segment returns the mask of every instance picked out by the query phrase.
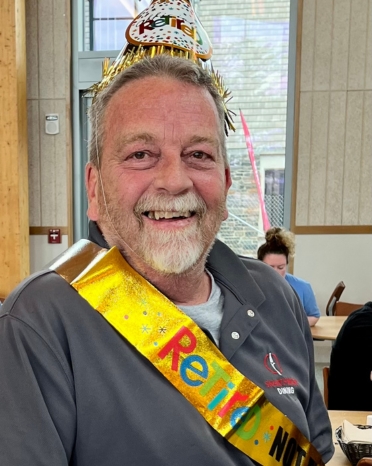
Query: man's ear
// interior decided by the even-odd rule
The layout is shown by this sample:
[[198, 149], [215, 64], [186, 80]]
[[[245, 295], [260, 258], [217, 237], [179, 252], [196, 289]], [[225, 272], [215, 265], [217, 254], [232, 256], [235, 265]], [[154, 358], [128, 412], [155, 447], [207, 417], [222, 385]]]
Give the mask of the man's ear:
[[[225, 194], [226, 196], [232, 184], [231, 173], [230, 169], [231, 168], [227, 167], [225, 169]], [[226, 207], [224, 214], [223, 221], [225, 221], [228, 217], [228, 211]]]
[[227, 193], [231, 186], [232, 185], [231, 172], [229, 167], [226, 167], [225, 170], [225, 184], [226, 182], [225, 189], [225, 193], [227, 196]]
[[98, 200], [99, 178], [98, 168], [88, 161], [85, 168], [85, 183], [88, 201], [88, 205], [87, 214], [90, 220], [95, 221], [99, 221], [98, 208]]

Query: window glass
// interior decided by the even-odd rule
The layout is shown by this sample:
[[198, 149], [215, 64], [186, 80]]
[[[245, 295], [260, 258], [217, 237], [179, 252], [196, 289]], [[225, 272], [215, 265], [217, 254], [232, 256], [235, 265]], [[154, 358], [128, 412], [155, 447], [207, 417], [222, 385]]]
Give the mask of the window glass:
[[105, 20], [114, 18], [127, 17], [125, 18], [133, 17], [135, 4], [133, 0], [126, 1], [116, 0], [93, 0], [93, 18], [96, 20], [105, 19]]
[[266, 208], [269, 220], [271, 224], [276, 226], [283, 224], [284, 208], [284, 169], [270, 169], [265, 171], [265, 179], [264, 196]]
[[[261, 190], [271, 226], [282, 226], [284, 214], [284, 170], [286, 135], [286, 118], [290, 0], [260, 0], [245, 2], [214, 0], [202, 0], [196, 3], [197, 14], [209, 36], [214, 48], [213, 59], [213, 66], [223, 77], [227, 88], [231, 90], [233, 97], [228, 106], [236, 113], [235, 119], [236, 132], [229, 135], [227, 145], [232, 174], [233, 184], [228, 197], [229, 218], [222, 226], [219, 236], [225, 242], [236, 252], [243, 255], [256, 256], [257, 247], [264, 237], [259, 199], [240, 115], [241, 111], [249, 130], [257, 170], [260, 174]], [[261, 162], [264, 158], [269, 159], [275, 170], [267, 170], [267, 178], [274, 177], [273, 185], [277, 191], [266, 191], [266, 168], [261, 171]]]
[[107, 50], [119, 50], [123, 47], [125, 39], [125, 32], [127, 27], [134, 17], [149, 5], [150, 0], [85, 0], [84, 7], [85, 18], [86, 18], [85, 50], [92, 50], [96, 51]]

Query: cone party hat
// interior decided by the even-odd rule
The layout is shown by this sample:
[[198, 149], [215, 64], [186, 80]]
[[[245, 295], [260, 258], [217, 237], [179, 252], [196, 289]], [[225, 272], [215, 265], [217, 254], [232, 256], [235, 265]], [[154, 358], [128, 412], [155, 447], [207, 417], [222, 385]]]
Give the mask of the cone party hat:
[[232, 119], [232, 112], [225, 106], [230, 99], [230, 92], [225, 88], [222, 77], [214, 70], [210, 60], [212, 53], [212, 47], [207, 34], [203, 28], [189, 0], [152, 0], [151, 4], [144, 10], [131, 22], [126, 31], [126, 38], [127, 42], [117, 57], [111, 65], [109, 59], [104, 60], [103, 65], [102, 80], [91, 87], [88, 91], [93, 94], [93, 100], [98, 93], [108, 86], [117, 74], [144, 58], [166, 53], [173, 56], [191, 60], [206, 70], [210, 75], [223, 101], [225, 112], [225, 131], [227, 135], [229, 130], [235, 130]]

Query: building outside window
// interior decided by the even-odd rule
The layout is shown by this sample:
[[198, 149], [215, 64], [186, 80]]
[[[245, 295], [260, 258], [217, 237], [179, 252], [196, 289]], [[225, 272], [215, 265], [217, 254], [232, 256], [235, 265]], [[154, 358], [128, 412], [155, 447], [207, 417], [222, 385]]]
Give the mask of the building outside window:
[[283, 225], [284, 205], [284, 169], [270, 169], [265, 171], [265, 181], [264, 196], [267, 214], [271, 225], [275, 226], [279, 226]]

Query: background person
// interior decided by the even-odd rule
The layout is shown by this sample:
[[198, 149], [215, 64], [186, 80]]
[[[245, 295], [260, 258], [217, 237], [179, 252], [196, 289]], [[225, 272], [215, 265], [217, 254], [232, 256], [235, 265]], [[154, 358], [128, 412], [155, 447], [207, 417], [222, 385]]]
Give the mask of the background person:
[[287, 268], [289, 257], [293, 257], [295, 252], [295, 245], [294, 234], [280, 227], [273, 227], [266, 231], [265, 238], [265, 242], [259, 248], [257, 254], [258, 259], [267, 264], [280, 274], [292, 287], [298, 295], [305, 311], [307, 315], [310, 326], [314, 326], [320, 317], [320, 311], [316, 302], [316, 299], [310, 283], [287, 272]]
[[[364, 304], [360, 309], [353, 312], [348, 316], [336, 338], [332, 345], [330, 360], [328, 384], [328, 409], [335, 410], [366, 411], [372, 412], [372, 364], [370, 355], [372, 354], [372, 301]], [[348, 376], [345, 376], [346, 369]]]

